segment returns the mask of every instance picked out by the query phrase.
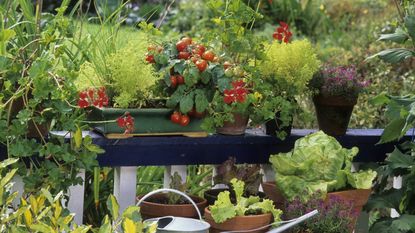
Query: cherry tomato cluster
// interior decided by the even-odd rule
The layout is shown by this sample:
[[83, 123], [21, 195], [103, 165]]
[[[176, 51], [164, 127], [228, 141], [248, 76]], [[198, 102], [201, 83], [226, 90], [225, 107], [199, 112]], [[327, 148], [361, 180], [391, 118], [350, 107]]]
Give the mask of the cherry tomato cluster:
[[176, 89], [177, 85], [181, 85], [185, 83], [185, 81], [184, 77], [178, 74], [176, 75], [171, 75], [170, 77], [171, 87]]
[[186, 126], [190, 123], [190, 119], [188, 115], [184, 114], [182, 114], [178, 111], [174, 111], [170, 117], [171, 122], [178, 124], [182, 126]]
[[200, 44], [197, 44], [193, 42], [191, 38], [187, 37], [185, 37], [176, 43], [176, 48], [178, 52], [178, 59], [189, 60], [191, 60], [196, 66], [200, 72], [201, 72], [205, 71], [208, 66], [208, 62], [218, 62], [219, 58], [215, 55], [213, 51], [209, 50], [206, 50], [206, 47]]

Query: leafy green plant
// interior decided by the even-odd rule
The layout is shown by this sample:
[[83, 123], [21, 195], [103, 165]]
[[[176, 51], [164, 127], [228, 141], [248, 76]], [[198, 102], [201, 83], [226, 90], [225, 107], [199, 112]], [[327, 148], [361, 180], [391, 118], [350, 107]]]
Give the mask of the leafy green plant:
[[371, 189], [372, 183], [376, 176], [376, 172], [371, 170], [356, 172], [351, 173], [352, 161], [358, 152], [358, 148], [354, 147], [350, 149], [343, 148], [335, 138], [327, 135], [321, 131], [299, 138], [295, 143], [294, 148], [291, 152], [285, 153], [280, 153], [276, 155], [271, 155], [270, 160], [276, 173], [276, 183], [278, 188], [288, 200], [293, 200], [297, 195], [303, 201], [307, 201], [312, 195], [318, 191], [324, 196], [331, 191], [343, 189], [349, 186], [356, 189]]
[[274, 218], [274, 222], [279, 222], [282, 211], [275, 208], [273, 202], [268, 199], [259, 200], [261, 199], [257, 196], [250, 196], [247, 198], [243, 197], [244, 186], [244, 182], [235, 178], [231, 180], [232, 187], [236, 195], [236, 204], [232, 204], [230, 197], [230, 191], [224, 191], [218, 194], [218, 198], [213, 205], [209, 207], [212, 217], [216, 223], [222, 223], [237, 216], [244, 216], [251, 215], [268, 213], [272, 213]]
[[[1, 26], [1, 33], [8, 35], [2, 37], [2, 51], [0, 55], [1, 83], [0, 124], [1, 133], [0, 141], [7, 149], [7, 157], [27, 159], [29, 166], [24, 163], [19, 163], [19, 173], [23, 178], [26, 191], [35, 193], [40, 187], [51, 187], [51, 192], [55, 194], [73, 185], [79, 184], [82, 180], [76, 176], [80, 168], [90, 170], [96, 164], [95, 155], [103, 151], [93, 144], [90, 137], [82, 138], [82, 113], [75, 107], [77, 96], [77, 92], [73, 85], [77, 75], [68, 45], [75, 40], [72, 21], [64, 15], [66, 11], [69, 1], [63, 1], [61, 6], [56, 11], [56, 15], [44, 14], [40, 11], [41, 0], [34, 6], [30, 0], [14, 1], [7, 0], [0, 3]], [[66, 135], [46, 135], [49, 130], [60, 131], [68, 131]]]

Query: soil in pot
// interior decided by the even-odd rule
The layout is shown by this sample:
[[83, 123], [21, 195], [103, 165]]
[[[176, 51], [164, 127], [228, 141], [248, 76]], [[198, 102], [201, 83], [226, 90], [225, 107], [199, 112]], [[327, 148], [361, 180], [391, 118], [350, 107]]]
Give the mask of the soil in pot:
[[357, 102], [357, 98], [353, 99], [348, 99], [344, 97], [340, 96], [328, 96], [318, 95], [313, 97], [313, 101], [315, 106], [318, 123], [320, 129], [327, 134], [333, 136], [340, 136], [345, 134], [347, 130], [350, 119], [354, 106]]
[[[232, 203], [236, 203], [236, 198], [234, 192], [232, 192], [232, 190], [224, 188], [222, 189], [214, 189], [206, 190], [204, 193], [204, 197], [207, 201], [208, 205], [213, 205], [216, 200], [217, 200], [217, 196], [218, 196], [220, 192], [227, 191], [231, 192], [230, 193], [230, 196]], [[257, 197], [258, 195], [261, 199], [266, 198], [267, 198], [266, 194], [263, 192], [258, 192]], [[244, 197], [250, 196], [248, 195], [244, 195]]]
[[244, 134], [250, 117], [242, 114], [235, 113], [233, 114], [234, 118], [234, 121], [232, 122], [224, 122], [224, 124], [223, 126], [216, 129], [216, 132], [220, 134], [227, 135], [242, 135]]
[[[148, 198], [147, 200], [143, 201], [140, 207], [142, 216], [145, 219], [160, 217], [165, 216], [185, 217], [194, 218], [198, 219], [199, 217], [195, 208], [193, 205], [186, 201], [182, 201], [178, 204], [168, 204], [168, 198], [167, 194], [163, 193], [158, 193], [160, 194], [155, 194]], [[207, 201], [200, 197], [189, 195], [196, 204], [202, 215], [205, 207], [207, 206]], [[139, 199], [142, 197], [140, 195]]]
[[[262, 227], [271, 223], [273, 218], [271, 213], [255, 215], [242, 216], [238, 216], [219, 224], [214, 221], [208, 208], [205, 208], [205, 219], [211, 226], [210, 233], [217, 233], [225, 231], [239, 231], [255, 229]], [[249, 233], [262, 233], [267, 232], [269, 228], [267, 228], [257, 231], [252, 231]]]

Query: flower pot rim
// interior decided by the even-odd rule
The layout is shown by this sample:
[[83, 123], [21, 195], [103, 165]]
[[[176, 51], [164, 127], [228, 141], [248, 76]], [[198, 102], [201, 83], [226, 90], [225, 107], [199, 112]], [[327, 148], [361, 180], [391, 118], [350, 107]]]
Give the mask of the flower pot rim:
[[[254, 218], [258, 218], [269, 217], [271, 215], [272, 217], [272, 213], [266, 213], [264, 214], [252, 215], [240, 216], [236, 216], [230, 219], [226, 220], [227, 221], [237, 219], [243, 219]], [[205, 216], [206, 218], [206, 214], [207, 214], [211, 216], [211, 213], [209, 209], [209, 205], [208, 207], [206, 207], [204, 211], [205, 211]], [[216, 223], [219, 224], [221, 223]]]
[[[193, 205], [189, 203], [187, 204], [164, 204], [153, 202], [146, 200], [142, 202], [142, 204], [156, 206], [164, 207], [168, 207], [172, 208], [173, 207], [186, 207], [191, 206], [193, 209]], [[203, 205], [207, 204], [207, 200], [202, 197], [201, 197], [194, 195], [188, 195], [194, 202], [195, 200], [196, 205]], [[156, 194], [152, 196], [164, 196], [168, 194], [162, 193], [159, 194], [158, 195]], [[141, 199], [145, 195], [141, 195], [137, 197], [137, 201]]]

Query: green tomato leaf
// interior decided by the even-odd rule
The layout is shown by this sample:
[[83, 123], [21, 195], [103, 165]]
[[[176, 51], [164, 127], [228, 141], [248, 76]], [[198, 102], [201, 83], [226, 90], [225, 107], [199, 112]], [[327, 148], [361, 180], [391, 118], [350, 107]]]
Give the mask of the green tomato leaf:
[[166, 107], [174, 109], [172, 108], [175, 108], [177, 106], [183, 97], [186, 88], [185, 85], [180, 85], [176, 90], [170, 97], [166, 102]]
[[197, 90], [196, 92], [195, 99], [195, 103], [196, 111], [200, 113], [204, 112], [207, 108], [209, 104], [207, 97], [202, 90]]
[[190, 92], [190, 93], [184, 96], [180, 101], [180, 111], [184, 114], [185, 114], [192, 110], [194, 103], [194, 92]]

